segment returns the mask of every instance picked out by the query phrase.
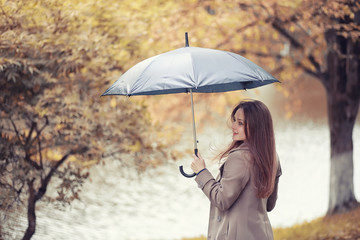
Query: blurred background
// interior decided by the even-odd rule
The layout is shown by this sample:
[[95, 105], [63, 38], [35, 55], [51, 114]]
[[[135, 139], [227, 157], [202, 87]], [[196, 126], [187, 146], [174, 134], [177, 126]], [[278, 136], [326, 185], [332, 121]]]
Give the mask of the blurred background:
[[[277, 148], [283, 171], [279, 187], [279, 199], [276, 207], [269, 215], [273, 228], [286, 227], [323, 216], [351, 210], [360, 197], [360, 118], [358, 113], [360, 96], [359, 57], [360, 53], [359, 2], [351, 1], [269, 0], [265, 2], [248, 0], [230, 1], [186, 0], [182, 1], [74, 0], [1, 0], [0, 27], [0, 142], [0, 239], [111, 239], [178, 239], [206, 235], [209, 203], [193, 179], [187, 179], [180, 175], [178, 166], [183, 165], [188, 173], [193, 151], [190, 103], [189, 94], [127, 97], [99, 97], [123, 73], [138, 62], [155, 55], [185, 46], [184, 32], [189, 32], [189, 46], [217, 49], [234, 52], [251, 60], [275, 76], [282, 82], [251, 90], [211, 94], [194, 94], [196, 121], [200, 151], [212, 173], [217, 174], [218, 162], [212, 158], [231, 142], [231, 132], [227, 125], [232, 107], [242, 99], [249, 98], [262, 100], [269, 108], [273, 116]], [[343, 166], [335, 165], [342, 153], [346, 155]], [[338, 185], [330, 185], [330, 179], [335, 179]]]

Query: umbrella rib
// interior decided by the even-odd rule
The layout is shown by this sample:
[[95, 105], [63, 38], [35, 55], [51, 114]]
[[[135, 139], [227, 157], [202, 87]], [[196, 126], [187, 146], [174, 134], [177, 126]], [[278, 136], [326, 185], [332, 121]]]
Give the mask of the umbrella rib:
[[[144, 73], [147, 72], [145, 71], [151, 67], [149, 66], [152, 66], [157, 59], [164, 54], [164, 53], [162, 54], [158, 54], [160, 55], [153, 56], [153, 60], [144, 68], [138, 77], [138, 79], [143, 79]], [[145, 80], [144, 84], [140, 85], [135, 88], [133, 87], [136, 85], [133, 85], [131, 90], [129, 91], [134, 92], [135, 92], [135, 90], [140, 88], [148, 83], [151, 79], [152, 78], [144, 78]]]
[[[270, 79], [263, 79], [261, 75], [251, 66], [241, 59], [239, 59], [234, 56], [229, 52], [225, 52], [229, 55], [236, 60], [242, 63], [242, 64], [250, 69], [251, 69], [251, 70], [261, 81], [268, 80]], [[250, 60], [249, 61], [252, 63]]]
[[[193, 74], [193, 79], [195, 87], [196, 89], [198, 85], [198, 82], [195, 82], [199, 79], [197, 78], [199, 77], [195, 76], [195, 71], [196, 73], [195, 69], [193, 57], [192, 58], [191, 52], [189, 52], [191, 63], [192, 69], [193, 71], [192, 76]], [[188, 48], [190, 48], [189, 46]]]

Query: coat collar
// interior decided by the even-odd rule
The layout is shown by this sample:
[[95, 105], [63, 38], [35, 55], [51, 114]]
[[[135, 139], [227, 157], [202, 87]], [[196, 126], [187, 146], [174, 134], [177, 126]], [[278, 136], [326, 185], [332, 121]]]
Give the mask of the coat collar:
[[248, 144], [249, 143], [243, 142], [241, 145], [229, 151], [229, 154], [236, 151], [243, 150], [249, 150], [250, 148]]
[[[229, 151], [229, 155], [230, 154], [233, 152], [243, 150], [247, 150], [249, 151], [250, 149], [248, 144], [244, 142], [241, 145]], [[225, 160], [223, 161], [222, 161], [219, 168], [220, 170], [220, 175], [222, 175], [222, 171], [225, 163], [227, 161]]]

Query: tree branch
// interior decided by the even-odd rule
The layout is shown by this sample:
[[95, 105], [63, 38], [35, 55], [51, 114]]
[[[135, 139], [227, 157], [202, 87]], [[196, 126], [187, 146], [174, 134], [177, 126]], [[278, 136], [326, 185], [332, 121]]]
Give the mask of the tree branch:
[[295, 65], [303, 69], [304, 72], [320, 80], [321, 80], [321, 74], [320, 74], [317, 72], [315, 72], [301, 63], [302, 62], [298, 62], [294, 63], [297, 64]]
[[309, 57], [308, 58], [311, 63], [312, 63], [315, 68], [317, 73], [320, 74], [321, 74], [321, 68], [320, 64], [316, 61], [314, 56], [311, 54], [307, 56]]
[[[25, 155], [24, 159], [32, 166], [38, 170], [42, 168], [35, 162], [31, 160], [30, 156], [31, 156], [28, 151], [28, 147], [26, 143], [30, 141], [28, 140], [31, 136], [32, 133], [29, 133], [28, 137], [27, 138], [25, 145], [20, 137], [21, 135], [18, 130], [15, 123], [12, 119], [13, 118], [9, 118], [10, 120], [17, 137], [20, 143], [24, 149], [25, 153]], [[31, 132], [33, 131], [31, 128], [30, 132]], [[32, 128], [34, 125], [35, 124], [32, 124]]]
[[42, 169], [42, 167], [36, 163], [36, 162], [32, 160], [30, 156], [31, 156], [28, 152], [28, 151], [25, 152], [25, 156], [24, 158], [29, 164], [35, 168], [35, 169], [40, 170]]
[[38, 151], [40, 162], [40, 167], [43, 168], [42, 152], [41, 143], [41, 142], [39, 139], [38, 144]]
[[280, 54], [270, 54], [259, 52], [249, 51], [244, 49], [240, 50], [229, 49], [231, 50], [229, 51], [231, 51], [238, 54], [242, 55], [251, 54], [256, 56], [265, 58], [268, 57], [270, 58], [281, 59], [285, 57]]
[[282, 22], [279, 18], [275, 17], [274, 21], [272, 23], [272, 27], [276, 30], [283, 36], [288, 39], [291, 45], [297, 49], [304, 49], [304, 47], [301, 43], [297, 41], [297, 39], [290, 34], [283, 26], [284, 26], [284, 22]]
[[[37, 124], [34, 122], [32, 122], [31, 127], [31, 129], [28, 136], [26, 140], [25, 150], [25, 160], [38, 170], [43, 169], [42, 154], [41, 144], [40, 137], [41, 133], [46, 127], [49, 123], [48, 118], [46, 115], [45, 118], [46, 119], [44, 125], [39, 129], [37, 128]], [[38, 153], [40, 158], [40, 165], [36, 162], [30, 159], [32, 154], [29, 153], [29, 146], [32, 146], [37, 139], [38, 143], [37, 145], [38, 149]], [[32, 140], [31, 137], [32, 133], [35, 129], [36, 133], [36, 135]], [[29, 140], [30, 138], [31, 140], [31, 141]]]
[[37, 135], [33, 138], [30, 144], [31, 145], [37, 140], [38, 140], [40, 136], [42, 131], [48, 126], [49, 122], [48, 118], [49, 117], [45, 116], [45, 122], [43, 126], [38, 131], [37, 126], [37, 125], [35, 126], [36, 128]]
[[21, 145], [24, 146], [24, 145], [20, 137], [21, 135], [18, 130], [15, 123], [12, 119], [13, 118], [9, 117], [11, 123], [18, 139]]
[[66, 154], [58, 161], [56, 163], [51, 169], [49, 173], [46, 176], [41, 182], [41, 186], [37, 192], [35, 198], [37, 200], [41, 199], [46, 192], [47, 188], [48, 185], [53, 175], [60, 165], [64, 163], [67, 158], [71, 155], [71, 151]]
[[36, 200], [37, 200], [41, 199], [46, 192], [47, 187], [53, 175], [57, 170], [67, 159], [70, 155], [79, 154], [86, 152], [89, 149], [86, 147], [78, 147], [80, 148], [73, 149], [71, 150], [67, 153], [58, 161], [52, 166], [50, 171], [46, 176], [41, 182], [41, 186], [37, 192], [36, 195]]
[[32, 122], [28, 136], [27, 135], [25, 143], [25, 147], [26, 149], [28, 145], [31, 138], [31, 136], [33, 132], [37, 125], [36, 122], [32, 121]]
[[[39, 137], [38, 139], [38, 151], [40, 162], [40, 166], [43, 167], [42, 153], [41, 142]], [[37, 136], [40, 136], [41, 133], [49, 123], [48, 118], [46, 115], [45, 118], [46, 119], [45, 123], [41, 129], [40, 130], [36, 128]]]
[[0, 181], [0, 184], [1, 188], [7, 188], [14, 192], [18, 195], [21, 193], [23, 186], [20, 187], [20, 189], [16, 189], [13, 185], [10, 184], [5, 182], [6, 183], [4, 183]]

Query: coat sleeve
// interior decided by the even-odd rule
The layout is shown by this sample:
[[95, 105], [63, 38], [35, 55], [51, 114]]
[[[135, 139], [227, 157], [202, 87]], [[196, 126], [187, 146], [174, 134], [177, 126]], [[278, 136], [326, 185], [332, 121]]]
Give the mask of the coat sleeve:
[[228, 156], [228, 158], [224, 164], [224, 167], [220, 181], [216, 181], [209, 171], [207, 170], [202, 171], [195, 179], [198, 185], [209, 199], [213, 205], [222, 211], [229, 209], [239, 196], [249, 181], [250, 177], [250, 168], [248, 159], [250, 158], [250, 153], [247, 151], [235, 151]]
[[278, 160], [278, 166], [275, 180], [273, 192], [272, 192], [267, 201], [267, 211], [269, 212], [273, 210], [275, 206], [277, 200], [278, 194], [278, 188], [279, 178], [282, 174], [282, 171], [279, 159]]

